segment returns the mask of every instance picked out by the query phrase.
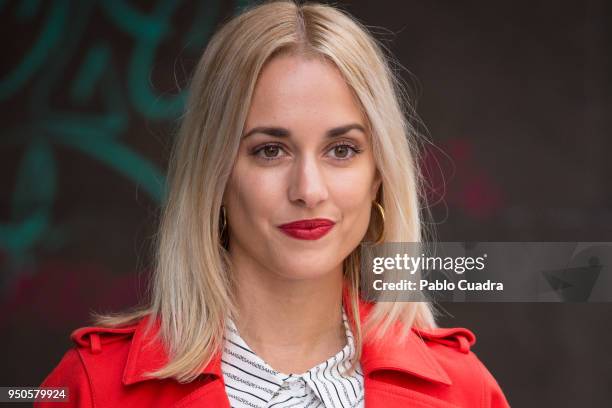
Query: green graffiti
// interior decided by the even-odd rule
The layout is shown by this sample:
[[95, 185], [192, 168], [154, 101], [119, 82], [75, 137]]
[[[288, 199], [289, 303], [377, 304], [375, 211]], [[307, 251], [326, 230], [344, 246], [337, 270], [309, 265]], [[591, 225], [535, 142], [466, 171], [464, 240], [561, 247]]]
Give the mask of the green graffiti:
[[110, 113], [104, 115], [90, 114], [92, 115], [56, 114], [50, 119], [40, 121], [38, 125], [43, 129], [47, 130], [52, 133], [48, 137], [53, 138], [58, 134], [64, 134], [76, 137], [80, 137], [86, 140], [94, 140], [100, 138], [118, 138], [125, 127], [127, 123], [127, 118], [122, 111], [117, 111], [116, 114]]
[[126, 32], [134, 36], [137, 42], [135, 49], [129, 64], [128, 84], [133, 104], [145, 116], [155, 119], [169, 119], [177, 116], [184, 105], [184, 97], [180, 94], [174, 97], [164, 98], [157, 95], [151, 88], [149, 84], [149, 76], [142, 73], [151, 73], [156, 52], [160, 42], [169, 32], [168, 16], [172, 15], [173, 9], [178, 6], [179, 1], [159, 1], [151, 15], [144, 15], [120, 0], [103, 2], [103, 7], [110, 19]]
[[166, 14], [161, 16], [156, 13], [152, 15], [146, 15], [135, 9], [121, 0], [103, 1], [101, 4], [108, 17], [122, 30], [137, 39], [156, 43], [169, 32], [169, 18], [172, 14], [172, 9], [180, 3], [179, 1], [162, 1], [156, 6], [156, 10], [163, 8]]
[[164, 181], [164, 176], [158, 169], [147, 160], [137, 154], [127, 147], [114, 140], [102, 137], [85, 139], [76, 134], [71, 134], [69, 131], [56, 135], [56, 140], [68, 146], [76, 149], [94, 158], [110, 167], [128, 177], [138, 185], [142, 186], [147, 193], [160, 202], [164, 195], [163, 189]]
[[29, 145], [19, 167], [16, 186], [12, 199], [12, 215], [13, 219], [21, 220], [28, 217], [30, 213], [40, 208], [50, 207], [55, 199], [56, 187], [56, 166], [49, 142], [41, 138], [36, 138]]
[[144, 72], [150, 72], [155, 57], [156, 49], [156, 44], [140, 43], [138, 47], [135, 51], [129, 64], [128, 78], [128, 82], [131, 100], [134, 106], [139, 112], [147, 117], [154, 119], [169, 119], [177, 117], [183, 109], [185, 100], [184, 91], [174, 96], [164, 98], [156, 94], [151, 88], [149, 84], [149, 77], [141, 75]]
[[45, 61], [54, 46], [56, 46], [66, 26], [66, 21], [68, 13], [67, 1], [57, 1], [54, 6], [39, 36], [38, 40], [22, 61], [18, 67], [6, 77], [0, 80], [0, 101], [7, 99], [22, 87], [41, 66]]
[[7, 224], [0, 224], [0, 245], [11, 255], [28, 253], [29, 249], [34, 248], [39, 241], [41, 241], [49, 226], [49, 211], [41, 208], [31, 214], [21, 222], [11, 222]]
[[95, 89], [95, 86], [104, 72], [104, 69], [108, 66], [108, 62], [110, 58], [110, 51], [108, 47], [104, 45], [100, 45], [93, 48], [89, 51], [73, 84], [72, 83], [71, 95], [74, 100], [82, 103], [90, 99]]
[[[164, 201], [166, 184], [163, 171], [148, 159], [128, 146], [122, 138], [129, 128], [131, 116], [136, 112], [147, 120], [174, 121], [181, 115], [185, 101], [185, 90], [161, 91], [154, 89], [150, 79], [153, 68], [162, 69], [156, 59], [164, 42], [177, 40], [175, 31], [180, 27], [182, 47], [175, 58], [185, 51], [199, 57], [220, 16], [220, 1], [198, 1], [188, 26], [174, 27], [173, 18], [182, 2], [175, 0], [161, 0], [156, 2], [149, 12], [142, 12], [124, 0], [70, 2], [63, 0], [46, 3], [39, 0], [23, 0], [16, 6], [13, 17], [22, 24], [43, 21], [31, 29], [38, 33], [30, 47], [0, 80], [0, 101], [9, 101], [27, 86], [26, 105], [29, 115], [27, 121], [11, 129], [2, 129], [2, 144], [24, 145], [24, 154], [20, 159], [15, 186], [12, 196], [10, 219], [0, 224], [0, 248], [9, 255], [8, 264], [13, 266], [26, 261], [31, 262], [36, 248], [56, 250], [72, 239], [61, 225], [54, 225], [52, 215], [57, 196], [57, 179], [71, 175], [59, 173], [54, 152], [56, 145], [72, 149], [120, 174], [159, 203]], [[92, 40], [87, 36], [91, 21], [100, 15], [110, 23], [109, 29], [118, 30], [133, 41], [130, 55], [119, 60], [112, 43], [99, 38]], [[57, 95], [70, 101], [72, 108], [54, 106]], [[89, 111], [89, 103], [96, 101], [96, 111]], [[172, 73], [177, 68], [173, 65], [162, 67]], [[248, 2], [238, 0], [237, 6], [244, 7]], [[6, 1], [0, 0], [0, 9], [4, 8]], [[68, 71], [73, 77], [66, 78]]]
[[12, 217], [14, 221], [8, 224], [0, 225], [0, 245], [13, 254], [27, 254], [28, 250], [44, 237], [45, 232], [50, 225], [50, 214], [56, 191], [56, 170], [55, 161], [49, 143], [43, 139], [34, 139], [27, 148], [18, 170], [17, 180], [12, 199]]

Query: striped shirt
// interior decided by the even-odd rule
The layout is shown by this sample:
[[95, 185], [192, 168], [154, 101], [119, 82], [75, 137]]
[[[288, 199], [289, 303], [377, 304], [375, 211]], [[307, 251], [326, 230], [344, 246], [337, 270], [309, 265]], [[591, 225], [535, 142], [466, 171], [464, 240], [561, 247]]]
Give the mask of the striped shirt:
[[350, 367], [350, 359], [356, 354], [353, 336], [349, 326], [346, 314], [343, 308], [343, 320], [348, 344], [334, 356], [301, 374], [286, 374], [275, 370], [253, 352], [239, 334], [233, 321], [228, 319], [222, 356], [222, 369], [226, 391], [232, 408], [343, 408], [364, 408], [364, 394], [363, 375], [360, 363], [350, 376], [343, 372]]

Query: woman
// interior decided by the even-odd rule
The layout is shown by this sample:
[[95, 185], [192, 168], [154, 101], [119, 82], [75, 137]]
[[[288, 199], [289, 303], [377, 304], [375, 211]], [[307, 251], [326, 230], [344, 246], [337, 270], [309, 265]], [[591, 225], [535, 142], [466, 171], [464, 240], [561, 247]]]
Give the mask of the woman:
[[329, 6], [278, 1], [254, 7], [233, 18], [214, 35], [201, 58], [192, 81], [187, 108], [170, 162], [168, 197], [161, 222], [151, 303], [133, 313], [97, 317], [97, 326], [78, 329], [71, 336], [76, 343], [42, 385], [69, 387], [71, 406], [350, 407], [445, 407], [508, 406], [498, 384], [469, 348], [476, 341], [470, 330], [436, 328], [431, 306], [424, 302], [365, 302], [359, 295], [359, 253], [361, 241], [413, 242], [422, 240], [419, 199], [421, 182], [416, 165], [416, 134], [403, 117], [403, 92], [382, 51], [366, 29], [343, 12]]

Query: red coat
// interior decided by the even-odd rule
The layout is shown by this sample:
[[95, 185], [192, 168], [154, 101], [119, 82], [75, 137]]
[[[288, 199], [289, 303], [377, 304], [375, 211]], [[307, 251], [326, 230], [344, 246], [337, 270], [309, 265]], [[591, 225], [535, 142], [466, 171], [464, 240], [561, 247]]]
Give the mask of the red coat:
[[[160, 342], [156, 341], [147, 347], [147, 342], [153, 335], [143, 336], [144, 319], [138, 324], [122, 328], [85, 327], [75, 330], [70, 337], [77, 345], [65, 354], [60, 362], [40, 386], [69, 388], [70, 403], [34, 403], [35, 407], [61, 406], [66, 407], [209, 407], [229, 408], [229, 402], [225, 392], [219, 354], [204, 369], [199, 379], [185, 385], [169, 379], [155, 380], [144, 378], [143, 373], [160, 367], [167, 359]], [[429, 330], [412, 330], [406, 342], [400, 344], [390, 335], [381, 343], [364, 342], [361, 363], [364, 375], [365, 408], [385, 408], [408, 407], [414, 408], [491, 407], [509, 407], [508, 403], [494, 378], [469, 348], [475, 343], [475, 335], [465, 328], [446, 328]], [[359, 307], [362, 321], [372, 305], [363, 302]]]

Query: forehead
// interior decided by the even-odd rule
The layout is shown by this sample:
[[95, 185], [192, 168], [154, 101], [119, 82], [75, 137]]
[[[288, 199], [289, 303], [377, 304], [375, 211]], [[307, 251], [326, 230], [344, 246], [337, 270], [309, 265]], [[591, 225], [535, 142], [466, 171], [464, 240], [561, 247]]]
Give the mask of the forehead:
[[337, 126], [339, 122], [345, 122], [349, 121], [363, 124], [363, 117], [359, 103], [337, 67], [332, 63], [324, 59], [291, 55], [283, 55], [274, 58], [265, 65], [257, 81], [247, 119], [247, 126], [267, 125], [274, 124], [289, 126], [293, 125], [298, 126], [308, 121], [310, 126], [317, 124], [330, 127]]

